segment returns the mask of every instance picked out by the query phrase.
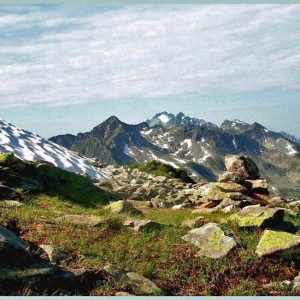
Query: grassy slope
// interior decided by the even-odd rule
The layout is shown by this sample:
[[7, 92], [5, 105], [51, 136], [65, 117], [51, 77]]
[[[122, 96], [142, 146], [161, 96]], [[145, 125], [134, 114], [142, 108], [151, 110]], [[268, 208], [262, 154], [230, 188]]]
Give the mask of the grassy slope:
[[[277, 260], [259, 259], [253, 252], [260, 236], [256, 231], [248, 232], [240, 230], [233, 224], [225, 224], [224, 226], [233, 232], [239, 239], [241, 244], [240, 248], [232, 252], [225, 258], [217, 260], [196, 257], [197, 249], [184, 243], [181, 238], [188, 230], [178, 226], [170, 226], [160, 231], [138, 234], [121, 226], [123, 220], [126, 216], [113, 217], [107, 224], [97, 228], [89, 228], [71, 225], [63, 224], [58, 228], [47, 226], [54, 218], [62, 214], [90, 214], [102, 216], [108, 216], [108, 212], [100, 205], [87, 208], [68, 200], [47, 195], [39, 195], [31, 198], [27, 204], [20, 208], [1, 208], [0, 224], [13, 217], [20, 219], [23, 238], [38, 243], [47, 243], [56, 245], [69, 253], [71, 257], [66, 265], [73, 268], [86, 267], [99, 269], [108, 263], [113, 263], [119, 268], [140, 273], [153, 280], [170, 295], [276, 295], [280, 294], [289, 295], [291, 291], [279, 289], [267, 290], [262, 288], [263, 283], [275, 280], [291, 279], [295, 274], [293, 263]], [[190, 211], [158, 210], [146, 208], [143, 202], [136, 203], [143, 211], [146, 218], [173, 225], [178, 225], [184, 220], [196, 217]], [[132, 291], [118, 282], [110, 281], [104, 285], [96, 286], [92, 293], [94, 295], [112, 295], [117, 291], [123, 290]], [[207, 221], [215, 221], [219, 222], [224, 219], [224, 215], [218, 214], [205, 215]], [[300, 218], [292, 220], [296, 224], [300, 225]]]

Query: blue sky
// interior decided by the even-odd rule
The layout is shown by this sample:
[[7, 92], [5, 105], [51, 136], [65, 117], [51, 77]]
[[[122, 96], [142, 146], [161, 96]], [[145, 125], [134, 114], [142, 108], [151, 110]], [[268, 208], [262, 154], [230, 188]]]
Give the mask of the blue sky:
[[177, 5], [141, 6], [51, 5], [27, 6], [1, 6], [0, 11], [0, 91], [1, 117], [21, 127], [38, 133], [46, 137], [61, 133], [87, 131], [111, 115], [117, 115], [120, 119], [130, 123], [140, 122], [163, 110], [176, 113], [181, 111], [191, 116], [202, 118], [219, 124], [225, 119], [239, 118], [248, 122], [257, 121], [274, 130], [284, 130], [300, 137], [300, 5]]

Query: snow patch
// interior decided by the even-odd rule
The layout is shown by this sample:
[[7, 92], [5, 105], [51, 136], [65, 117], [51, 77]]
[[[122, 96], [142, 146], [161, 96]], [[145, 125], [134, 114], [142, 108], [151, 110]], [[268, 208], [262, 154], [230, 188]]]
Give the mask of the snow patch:
[[157, 157], [151, 150], [149, 151], [152, 159], [159, 161], [166, 164], [170, 165], [175, 168], [178, 169], [179, 167], [173, 162], [168, 161], [164, 159]]
[[162, 123], [166, 124], [170, 119], [166, 114], [162, 114], [158, 117]]
[[77, 155], [71, 151], [61, 146], [44, 139], [37, 135], [27, 131], [20, 129], [9, 123], [3, 120], [0, 120], [0, 152], [5, 152], [14, 153], [18, 158], [30, 161], [47, 161], [60, 168], [74, 173], [90, 175], [89, 176], [94, 179], [105, 178], [110, 178], [109, 174], [90, 165], [90, 159], [83, 157]]
[[127, 144], [124, 145], [124, 150], [123, 151], [126, 155], [130, 156], [134, 156], [134, 154]]
[[148, 135], [152, 133], [153, 129], [150, 129], [146, 131], [141, 131], [140, 133], [143, 135]]
[[191, 148], [192, 144], [192, 140], [190, 139], [185, 139], [182, 143], [181, 141], [181, 145], [186, 144], [187, 144], [188, 148]]
[[291, 156], [297, 154], [298, 153], [293, 147], [291, 144], [288, 144], [286, 147], [287, 150], [289, 151], [288, 154], [289, 155]]

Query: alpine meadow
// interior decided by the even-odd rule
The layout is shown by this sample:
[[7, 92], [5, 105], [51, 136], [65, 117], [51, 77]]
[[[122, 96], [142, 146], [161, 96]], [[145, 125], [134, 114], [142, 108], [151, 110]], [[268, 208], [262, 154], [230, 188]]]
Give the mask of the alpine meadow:
[[272, 5], [252, 4], [232, 5], [160, 4], [154, 5], [54, 4], [2, 5], [0, 9], [0, 92], [1, 115], [0, 122], [0, 296], [300, 296], [300, 5]]

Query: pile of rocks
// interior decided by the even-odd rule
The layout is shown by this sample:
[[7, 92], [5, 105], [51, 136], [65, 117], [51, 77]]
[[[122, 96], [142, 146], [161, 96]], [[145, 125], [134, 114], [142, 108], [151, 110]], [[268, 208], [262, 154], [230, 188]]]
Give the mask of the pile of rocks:
[[114, 192], [124, 200], [149, 201], [149, 205], [158, 208], [170, 208], [175, 205], [182, 204], [182, 207], [189, 207], [198, 204], [200, 199], [200, 195], [194, 194], [191, 183], [186, 183], [179, 179], [171, 179], [164, 176], [158, 176], [141, 171], [137, 169], [126, 168], [122, 167], [109, 166], [105, 169], [113, 175], [110, 179], [100, 180], [95, 183], [96, 185], [105, 190], [110, 192]]
[[[225, 159], [226, 172], [220, 175], [218, 182], [202, 183], [186, 183], [179, 179], [171, 179], [164, 176], [158, 176], [140, 171], [139, 169], [135, 169], [120, 167], [108, 166], [106, 170], [112, 174], [111, 179], [100, 180], [95, 183], [98, 186], [107, 191], [116, 193], [117, 196], [123, 200], [148, 201], [149, 206], [157, 208], [171, 208], [175, 209], [194, 208], [196, 213], [209, 213], [221, 210], [225, 213], [237, 212], [250, 205], [275, 206], [293, 205], [278, 197], [276, 198], [271, 198], [268, 188], [268, 183], [265, 179], [260, 177], [257, 166], [251, 158], [245, 156], [227, 155]], [[295, 203], [294, 207], [300, 207], [299, 203]]]

